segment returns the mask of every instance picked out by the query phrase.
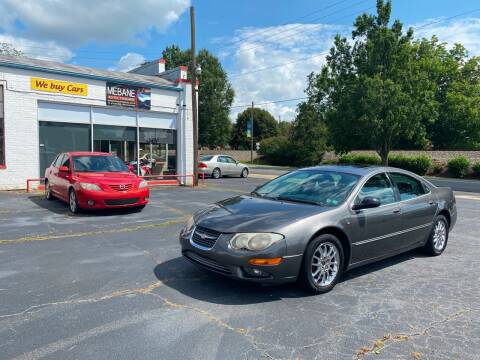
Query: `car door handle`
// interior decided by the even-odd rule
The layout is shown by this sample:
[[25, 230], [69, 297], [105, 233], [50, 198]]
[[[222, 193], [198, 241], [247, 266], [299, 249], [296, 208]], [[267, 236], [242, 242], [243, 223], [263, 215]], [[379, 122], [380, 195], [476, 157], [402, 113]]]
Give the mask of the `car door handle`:
[[430, 202], [429, 200], [429, 205], [437, 205], [437, 203], [435, 201], [431, 200]]
[[393, 211], [393, 213], [400, 213], [401, 212], [401, 208], [395, 208]]

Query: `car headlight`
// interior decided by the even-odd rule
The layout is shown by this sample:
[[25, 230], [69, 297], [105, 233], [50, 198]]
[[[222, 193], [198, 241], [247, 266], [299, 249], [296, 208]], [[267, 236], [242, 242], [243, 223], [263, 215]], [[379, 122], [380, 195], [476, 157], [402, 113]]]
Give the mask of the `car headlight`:
[[254, 251], [263, 250], [269, 247], [273, 244], [283, 239], [285, 237], [279, 234], [273, 233], [237, 233], [230, 241], [230, 247], [238, 250], [243, 249], [250, 250]]
[[149, 186], [148, 185], [147, 181], [144, 180], [140, 182], [139, 185], [139, 189], [145, 188]]
[[101, 189], [98, 185], [90, 183], [80, 183], [80, 187], [85, 190], [100, 191], [101, 191]]

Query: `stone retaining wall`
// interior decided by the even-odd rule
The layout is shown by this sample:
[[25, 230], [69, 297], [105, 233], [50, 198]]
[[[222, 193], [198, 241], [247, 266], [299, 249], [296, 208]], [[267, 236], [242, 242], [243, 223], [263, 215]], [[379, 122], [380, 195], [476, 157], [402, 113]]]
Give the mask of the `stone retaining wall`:
[[[214, 155], [221, 154], [228, 155], [232, 157], [238, 161], [250, 161], [251, 155], [249, 150], [201, 150], [200, 153], [202, 155]], [[253, 159], [256, 159], [261, 156], [259, 156], [255, 150], [253, 153]]]
[[[470, 159], [471, 163], [480, 162], [480, 151], [451, 151], [447, 150], [443, 151], [433, 151], [411, 150], [398, 150], [390, 152], [393, 154], [401, 154], [409, 156], [418, 155], [426, 155], [432, 158], [433, 162], [443, 163], [447, 163], [450, 158], [462, 155]], [[231, 156], [239, 161], [250, 161], [250, 151], [246, 150], [201, 150], [200, 154], [223, 154]], [[334, 152], [327, 152], [324, 157], [325, 160], [329, 160], [337, 158]], [[351, 153], [362, 153], [375, 155], [377, 153], [371, 150], [358, 150]], [[253, 159], [259, 158], [260, 156], [255, 150], [253, 153]]]

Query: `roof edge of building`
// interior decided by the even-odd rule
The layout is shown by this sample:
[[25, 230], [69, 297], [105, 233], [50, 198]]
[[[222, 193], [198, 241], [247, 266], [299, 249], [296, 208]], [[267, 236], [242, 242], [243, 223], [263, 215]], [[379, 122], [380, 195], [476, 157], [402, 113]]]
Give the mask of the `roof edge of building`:
[[[115, 76], [115, 74], [121, 75], [129, 73], [118, 72], [106, 70], [102, 70], [102, 72], [111, 73], [112, 76], [96, 74], [77, 72], [70, 70], [66, 70], [58, 69], [46, 66], [36, 65], [23, 63], [18, 61], [16, 63], [13, 56], [0, 56], [0, 67], [4, 67], [43, 72], [54, 74], [104, 81], [120, 82], [127, 85], [140, 86], [147, 86], [152, 88], [163, 89], [181, 92], [183, 89], [175, 85], [159, 84], [153, 81], [149, 81], [148, 76], [135, 74], [138, 76], [145, 76], [145, 80], [138, 80], [122, 78], [122, 76]], [[87, 67], [83, 67], [77, 66], [80, 68], [91, 71], [96, 69]], [[60, 66], [65, 64], [56, 62], [54, 63]], [[30, 60], [28, 57], [22, 57], [23, 59]], [[42, 60], [32, 59], [31, 60], [40, 61]]]

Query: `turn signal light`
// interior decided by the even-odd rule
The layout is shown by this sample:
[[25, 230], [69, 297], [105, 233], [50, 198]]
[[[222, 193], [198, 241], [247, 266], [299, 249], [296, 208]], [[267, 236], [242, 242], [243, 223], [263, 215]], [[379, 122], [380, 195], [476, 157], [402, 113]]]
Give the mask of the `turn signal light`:
[[207, 168], [208, 166], [204, 163], [199, 163], [198, 167], [201, 168]]
[[282, 262], [282, 258], [264, 258], [266, 259], [258, 258], [253, 258], [249, 260], [249, 264], [254, 265], [264, 265], [271, 266], [278, 265]]

